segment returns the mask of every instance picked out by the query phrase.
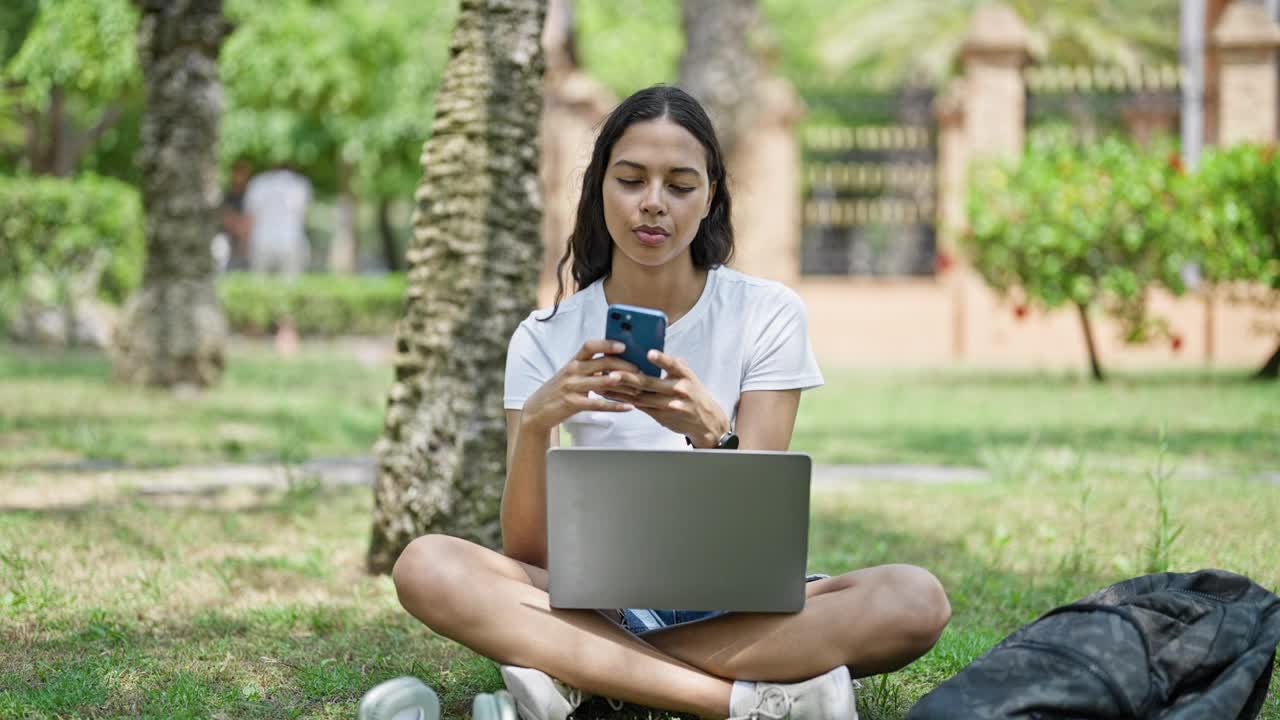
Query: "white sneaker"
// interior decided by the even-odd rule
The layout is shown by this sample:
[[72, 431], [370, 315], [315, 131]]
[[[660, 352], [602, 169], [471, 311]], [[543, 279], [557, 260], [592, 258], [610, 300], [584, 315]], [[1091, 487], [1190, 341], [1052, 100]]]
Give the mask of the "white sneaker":
[[735, 682], [731, 693], [730, 720], [858, 720], [854, 690], [855, 686], [846, 666], [840, 666], [825, 674], [799, 683]]
[[[506, 688], [514, 699], [519, 716], [523, 720], [567, 720], [570, 714], [591, 696], [558, 680], [539, 670], [517, 666], [503, 665], [500, 670]], [[623, 702], [608, 699], [610, 706], [615, 710], [621, 710]]]

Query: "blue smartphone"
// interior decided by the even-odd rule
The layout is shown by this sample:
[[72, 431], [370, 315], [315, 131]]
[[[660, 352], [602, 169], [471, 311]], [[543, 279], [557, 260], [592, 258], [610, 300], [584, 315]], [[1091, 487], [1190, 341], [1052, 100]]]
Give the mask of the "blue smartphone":
[[645, 374], [660, 378], [663, 370], [647, 360], [649, 350], [663, 351], [667, 317], [664, 312], [655, 309], [621, 304], [608, 305], [605, 339], [621, 342], [625, 345], [625, 350], [618, 356], [635, 365]]

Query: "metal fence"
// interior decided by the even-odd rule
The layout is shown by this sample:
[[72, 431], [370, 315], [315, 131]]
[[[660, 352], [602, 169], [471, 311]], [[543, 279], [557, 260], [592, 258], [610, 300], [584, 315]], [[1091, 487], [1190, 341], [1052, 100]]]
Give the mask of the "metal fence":
[[929, 275], [933, 272], [936, 243], [936, 142], [931, 110], [933, 91], [926, 89], [910, 89], [895, 93], [851, 94], [821, 106], [841, 111], [838, 121], [814, 121], [803, 130], [804, 168], [803, 228], [800, 271], [806, 275], [877, 276]]
[[1171, 139], [1177, 138], [1180, 116], [1182, 76], [1177, 65], [1129, 68], [1110, 66], [1032, 66], [1023, 71], [1028, 94], [1027, 111], [1028, 140], [1033, 144], [1040, 138], [1050, 134], [1067, 134], [1080, 142], [1096, 142], [1108, 136], [1118, 136], [1148, 143], [1164, 135]]
[[[802, 134], [804, 191], [801, 274], [812, 276], [932, 276], [937, 252], [937, 137], [933, 111], [934, 90], [922, 86], [897, 89], [849, 90], [831, 94], [805, 93], [814, 111]], [[1027, 94], [1025, 121], [1029, 146], [1055, 135], [1087, 143], [1118, 135], [1145, 144], [1162, 137], [1177, 138], [1183, 76], [1177, 66], [1135, 67], [1030, 66], [1023, 73]]]

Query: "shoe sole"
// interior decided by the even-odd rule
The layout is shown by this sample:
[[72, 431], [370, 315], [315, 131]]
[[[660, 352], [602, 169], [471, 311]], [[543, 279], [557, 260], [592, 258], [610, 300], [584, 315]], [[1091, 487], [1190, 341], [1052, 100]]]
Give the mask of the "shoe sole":
[[480, 694], [474, 698], [472, 706], [472, 720], [519, 720], [514, 700], [510, 694], [503, 689], [491, 694]]

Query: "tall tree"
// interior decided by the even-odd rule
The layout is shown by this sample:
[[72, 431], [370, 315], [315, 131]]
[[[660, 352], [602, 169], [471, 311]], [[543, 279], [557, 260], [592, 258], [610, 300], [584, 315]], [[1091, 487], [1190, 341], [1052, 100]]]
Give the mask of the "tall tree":
[[680, 85], [701, 102], [716, 127], [718, 138], [725, 153], [730, 156], [735, 146], [752, 122], [757, 88], [762, 77], [758, 40], [763, 29], [756, 0], [685, 0], [682, 4], [682, 22], [686, 40], [685, 51], [680, 64]]
[[142, 15], [138, 31], [138, 46], [146, 95], [141, 157], [147, 255], [142, 287], [128, 302], [115, 338], [113, 369], [116, 377], [139, 384], [163, 386], [182, 384], [211, 385], [221, 378], [226, 327], [214, 285], [214, 266], [209, 244], [217, 228], [219, 194], [216, 172], [216, 146], [223, 99], [216, 60], [223, 40], [230, 28], [222, 13], [222, 0], [138, 0]]
[[368, 567], [375, 572], [387, 572], [407, 542], [428, 531], [458, 535], [496, 548], [500, 540], [499, 505], [505, 470], [505, 423], [501, 399], [506, 341], [534, 305], [541, 254], [537, 135], [540, 115], [543, 61], [540, 37], [546, 9], [544, 0], [462, 0], [439, 94], [432, 135], [422, 154], [423, 177], [418, 192], [409, 252], [408, 303], [397, 331], [395, 369], [383, 434], [376, 446], [379, 466]]

